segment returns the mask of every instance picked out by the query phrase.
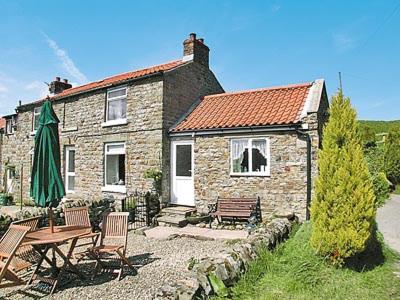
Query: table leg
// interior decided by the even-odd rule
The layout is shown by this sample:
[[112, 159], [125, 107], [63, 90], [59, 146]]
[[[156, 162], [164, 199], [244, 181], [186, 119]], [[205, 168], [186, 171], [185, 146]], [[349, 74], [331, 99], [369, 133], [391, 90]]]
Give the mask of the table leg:
[[79, 277], [83, 279], [84, 277], [81, 273], [71, 261], [72, 254], [78, 240], [78, 238], [74, 239], [73, 239], [69, 250], [66, 257], [64, 254], [57, 246], [58, 245], [53, 244], [52, 247], [56, 252], [64, 261], [64, 263], [62, 267], [61, 268], [61, 273], [67, 267], [65, 266], [69, 266], [73, 272], [77, 274]]

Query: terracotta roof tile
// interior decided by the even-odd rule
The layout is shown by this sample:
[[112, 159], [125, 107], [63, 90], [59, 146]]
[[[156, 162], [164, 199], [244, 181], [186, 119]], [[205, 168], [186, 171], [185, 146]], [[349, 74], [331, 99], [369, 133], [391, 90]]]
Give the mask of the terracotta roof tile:
[[[132, 79], [139, 78], [144, 76], [166, 71], [170, 70], [185, 63], [181, 60], [176, 60], [170, 62], [142, 69], [124, 73], [109, 77], [103, 79], [83, 85], [71, 88], [64, 91], [56, 95], [49, 97], [52, 99], [56, 99], [89, 91], [91, 90], [109, 86], [124, 82]], [[42, 102], [46, 99], [40, 99], [40, 100], [32, 102], [21, 106]]]
[[203, 97], [197, 107], [183, 120], [178, 125], [170, 130], [173, 132], [212, 129], [276, 125], [293, 124], [298, 122], [310, 89], [313, 83], [307, 83], [262, 89], [212, 95]]
[[1, 129], [5, 128], [6, 124], [6, 119], [4, 118], [0, 118], [0, 129]]

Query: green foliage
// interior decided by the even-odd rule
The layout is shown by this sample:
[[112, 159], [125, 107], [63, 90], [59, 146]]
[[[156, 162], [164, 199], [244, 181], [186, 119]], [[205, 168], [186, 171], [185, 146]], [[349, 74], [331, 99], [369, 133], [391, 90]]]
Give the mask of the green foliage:
[[385, 173], [381, 172], [371, 176], [373, 185], [374, 192], [376, 199], [376, 206], [379, 207], [383, 205], [389, 197], [390, 193], [390, 188], [389, 183], [386, 177]]
[[375, 196], [376, 198], [376, 203], [378, 207], [383, 205], [388, 198], [390, 190], [390, 186], [385, 173], [386, 169], [385, 167], [384, 148], [383, 146], [376, 146], [372, 147], [365, 148], [365, 157], [371, 177]]
[[232, 289], [230, 299], [347, 299], [363, 299], [367, 300], [386, 299], [400, 299], [400, 281], [393, 272], [394, 265], [400, 257], [389, 249], [384, 246], [381, 239], [371, 246], [358, 264], [358, 268], [337, 268], [328, 263], [321, 257], [315, 255], [314, 249], [310, 245], [311, 223], [304, 223], [293, 237], [272, 252], [265, 250], [261, 252], [259, 258], [251, 263], [248, 270], [237, 284]]
[[215, 294], [220, 297], [224, 297], [228, 296], [228, 290], [222, 280], [218, 278], [215, 274], [212, 273], [208, 275], [209, 280]]
[[330, 118], [324, 130], [323, 148], [320, 152], [318, 161], [319, 173], [316, 180], [314, 197], [311, 207], [311, 217], [314, 224], [311, 237], [311, 244], [317, 253], [328, 258], [335, 264], [341, 265], [345, 259], [352, 256], [364, 250], [372, 231], [376, 212], [374, 192], [369, 171], [365, 161], [361, 144], [355, 110], [351, 107], [350, 99], [345, 97], [340, 92], [333, 97], [330, 109]]
[[361, 132], [371, 130], [374, 134], [385, 133], [386, 133], [394, 129], [399, 129], [400, 127], [400, 120], [389, 121], [385, 121], [365, 120], [361, 120], [357, 122], [359, 122]]
[[147, 169], [144, 175], [145, 178], [154, 180], [153, 184], [156, 191], [160, 196], [162, 192], [162, 173], [160, 170], [154, 169]]
[[384, 160], [386, 173], [389, 180], [394, 184], [400, 183], [400, 130], [391, 130], [388, 135], [384, 147]]

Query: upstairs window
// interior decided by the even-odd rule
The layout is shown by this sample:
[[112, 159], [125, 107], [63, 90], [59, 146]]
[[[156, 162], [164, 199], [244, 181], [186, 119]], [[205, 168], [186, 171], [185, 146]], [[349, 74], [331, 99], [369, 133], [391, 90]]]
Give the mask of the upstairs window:
[[243, 175], [266, 176], [270, 175], [270, 158], [269, 139], [265, 138], [245, 138], [241, 139], [231, 139], [231, 175]]
[[33, 131], [36, 131], [39, 126], [39, 119], [41, 111], [41, 107], [36, 107], [35, 109], [34, 107], [33, 116]]
[[127, 89], [128, 88], [124, 87], [123, 88], [119, 88], [110, 90], [107, 91], [107, 97], [106, 118], [106, 122], [121, 121], [126, 121], [127, 99]]
[[7, 119], [6, 122], [6, 134], [13, 134], [15, 130], [15, 118], [14, 116], [12, 117]]

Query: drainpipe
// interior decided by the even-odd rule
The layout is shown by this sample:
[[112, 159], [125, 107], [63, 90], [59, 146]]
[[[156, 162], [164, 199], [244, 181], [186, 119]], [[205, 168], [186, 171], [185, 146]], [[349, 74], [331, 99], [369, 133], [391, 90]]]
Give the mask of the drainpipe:
[[311, 194], [312, 185], [311, 170], [311, 136], [306, 132], [298, 130], [296, 130], [297, 134], [302, 137], [306, 139], [307, 147], [307, 161], [306, 165], [307, 173], [307, 186], [306, 207], [306, 219], [309, 220], [310, 218], [310, 214]]

